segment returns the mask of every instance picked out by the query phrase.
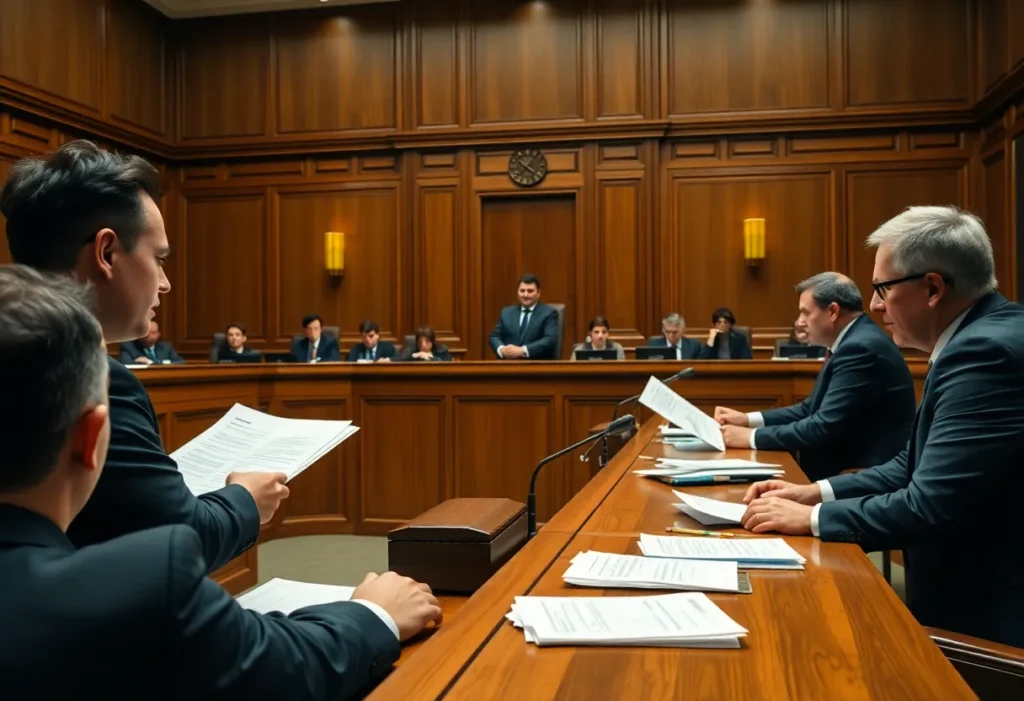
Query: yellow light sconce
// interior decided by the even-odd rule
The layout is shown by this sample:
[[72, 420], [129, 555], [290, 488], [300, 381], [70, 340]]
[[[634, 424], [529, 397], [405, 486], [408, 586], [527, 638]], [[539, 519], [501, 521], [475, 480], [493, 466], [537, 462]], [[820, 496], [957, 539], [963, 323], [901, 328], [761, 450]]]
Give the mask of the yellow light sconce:
[[744, 220], [744, 253], [747, 264], [751, 266], [757, 266], [764, 260], [766, 248], [765, 218], [749, 218]]
[[341, 278], [344, 274], [344, 264], [345, 234], [342, 232], [325, 232], [325, 267], [329, 275], [334, 278]]

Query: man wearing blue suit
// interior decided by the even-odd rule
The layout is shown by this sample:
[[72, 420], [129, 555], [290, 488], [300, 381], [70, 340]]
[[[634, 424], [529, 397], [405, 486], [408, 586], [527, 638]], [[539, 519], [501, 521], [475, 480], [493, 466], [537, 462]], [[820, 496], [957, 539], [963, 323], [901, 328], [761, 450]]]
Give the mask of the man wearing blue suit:
[[370, 320], [364, 320], [359, 328], [362, 340], [359, 344], [354, 345], [350, 350], [347, 357], [347, 362], [364, 362], [368, 363], [379, 362], [390, 362], [398, 356], [395, 346], [387, 341], [380, 340], [380, 330], [377, 322]]
[[794, 535], [816, 534], [823, 540], [859, 543], [865, 550], [901, 549], [904, 553], [908, 606], [921, 623], [1024, 648], [1024, 555], [1019, 536], [1019, 502], [1024, 483], [1020, 462], [1024, 449], [1024, 308], [997, 294], [992, 247], [980, 219], [953, 207], [913, 207], [881, 226], [867, 241], [876, 248], [872, 310], [882, 313], [898, 344], [929, 352], [931, 365], [909, 443], [896, 458], [858, 473], [840, 475], [808, 486], [777, 481], [757, 483], [748, 491], [743, 526], [758, 533], [771, 530]]
[[174, 350], [170, 343], [160, 341], [161, 334], [157, 321], [150, 321], [148, 335], [138, 340], [121, 343], [119, 351], [119, 361], [124, 365], [137, 364], [149, 365], [154, 364], [184, 364], [185, 362]]
[[669, 313], [662, 318], [662, 335], [650, 338], [647, 343], [648, 347], [670, 348], [675, 349], [676, 360], [699, 359], [705, 356], [704, 346], [698, 341], [684, 337], [685, 321], [682, 316], [677, 313]]
[[66, 276], [48, 277], [23, 266], [1, 266], [0, 281], [0, 385], [6, 389], [0, 400], [0, 437], [6, 454], [0, 469], [0, 663], [0, 699], [98, 698], [110, 701], [134, 699], [341, 699], [364, 692], [385, 674], [401, 652], [399, 643], [442, 614], [429, 588], [392, 573], [367, 577], [348, 601], [302, 608], [289, 615], [260, 615], [244, 609], [206, 573], [202, 542], [189, 526], [173, 525], [140, 531], [78, 550], [65, 533], [92, 493], [103, 472], [110, 436], [107, 382], [109, 367], [101, 328], [88, 309], [92, 301], [85, 290]]
[[304, 363], [329, 362], [336, 362], [341, 360], [340, 351], [338, 340], [327, 334], [322, 334], [323, 320], [319, 315], [313, 314], [303, 318], [302, 323], [305, 337], [294, 341], [291, 348], [291, 353], [295, 362]]
[[499, 359], [555, 360], [559, 331], [557, 311], [540, 301], [540, 282], [536, 275], [524, 274], [519, 281], [518, 294], [520, 303], [503, 308], [499, 319], [489, 338], [490, 346]]
[[906, 444], [915, 413], [915, 394], [913, 380], [902, 354], [887, 335], [864, 313], [861, 294], [854, 281], [837, 273], [826, 271], [798, 284], [799, 302], [798, 327], [806, 329], [812, 343], [829, 349], [811, 395], [796, 405], [749, 414], [722, 407], [715, 409], [715, 417], [721, 424], [726, 447], [799, 452], [800, 467], [812, 479], [828, 478], [848, 469], [877, 465], [896, 456]]

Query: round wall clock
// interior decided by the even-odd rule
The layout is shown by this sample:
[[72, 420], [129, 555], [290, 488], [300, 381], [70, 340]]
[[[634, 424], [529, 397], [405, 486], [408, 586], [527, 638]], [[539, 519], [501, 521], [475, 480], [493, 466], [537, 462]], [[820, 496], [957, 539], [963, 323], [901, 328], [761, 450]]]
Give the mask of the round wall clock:
[[543, 153], [536, 149], [521, 149], [516, 151], [510, 156], [509, 165], [509, 177], [515, 183], [524, 187], [529, 187], [539, 184], [545, 177], [547, 173], [547, 160]]

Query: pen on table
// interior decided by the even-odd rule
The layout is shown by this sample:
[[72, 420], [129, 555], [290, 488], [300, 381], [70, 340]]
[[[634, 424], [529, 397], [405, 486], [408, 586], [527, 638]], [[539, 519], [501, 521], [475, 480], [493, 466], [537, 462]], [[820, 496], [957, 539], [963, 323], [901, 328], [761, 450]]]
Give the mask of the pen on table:
[[727, 538], [736, 537], [750, 537], [746, 534], [729, 532], [720, 532], [672, 527], [667, 527], [666, 532], [677, 534], [711, 537], [723, 537]]

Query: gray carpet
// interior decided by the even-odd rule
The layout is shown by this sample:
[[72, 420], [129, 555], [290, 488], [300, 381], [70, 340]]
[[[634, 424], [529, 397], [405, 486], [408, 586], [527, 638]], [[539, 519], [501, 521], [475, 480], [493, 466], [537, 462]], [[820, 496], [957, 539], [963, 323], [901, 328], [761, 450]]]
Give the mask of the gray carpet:
[[[259, 583], [278, 577], [310, 582], [356, 586], [367, 572], [382, 572], [387, 570], [387, 546], [385, 537], [351, 536], [307, 536], [273, 541], [259, 546]], [[902, 600], [905, 590], [903, 567], [892, 565], [893, 588]], [[869, 558], [881, 572], [881, 553], [872, 553]]]

